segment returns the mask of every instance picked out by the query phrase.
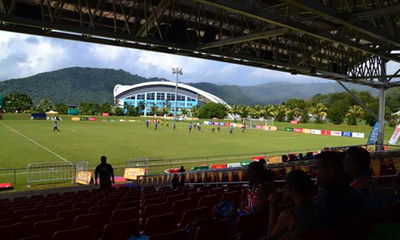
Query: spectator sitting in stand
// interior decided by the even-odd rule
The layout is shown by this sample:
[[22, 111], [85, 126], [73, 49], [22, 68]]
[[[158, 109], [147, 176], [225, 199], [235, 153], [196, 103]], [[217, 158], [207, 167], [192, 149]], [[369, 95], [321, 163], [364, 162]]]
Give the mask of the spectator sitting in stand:
[[289, 156], [289, 160], [287, 161], [292, 162], [297, 160], [297, 157], [293, 154], [289, 154], [288, 158]]
[[279, 197], [278, 197], [277, 193], [272, 193], [269, 197], [269, 239], [274, 239], [282, 237], [289, 237], [294, 235], [300, 233], [318, 228], [318, 225], [320, 217], [320, 213], [318, 208], [312, 201], [311, 196], [312, 182], [305, 172], [301, 170], [292, 170], [287, 177], [287, 192], [291, 197], [294, 203], [295, 204], [285, 209], [278, 215], [278, 208], [277, 206]]
[[288, 160], [288, 156], [286, 155], [282, 155], [281, 159], [282, 163], [286, 163]]
[[346, 152], [344, 156], [344, 169], [345, 173], [350, 180], [351, 181], [350, 186], [361, 191], [365, 198], [366, 204], [366, 211], [370, 211], [378, 209], [383, 207], [383, 199], [377, 191], [377, 183], [373, 177], [372, 179], [370, 166], [371, 162], [371, 158], [369, 152], [365, 149], [358, 147], [350, 147]]
[[353, 221], [364, 209], [365, 201], [361, 192], [350, 187], [344, 176], [343, 169], [343, 161], [337, 153], [332, 151], [326, 151], [316, 156], [317, 162], [317, 177], [318, 183], [322, 190], [316, 198], [315, 202], [319, 208], [321, 213], [321, 224], [325, 227], [335, 230], [339, 230]]
[[303, 160], [303, 156], [304, 158], [303, 154], [304, 153], [299, 153], [298, 160]]

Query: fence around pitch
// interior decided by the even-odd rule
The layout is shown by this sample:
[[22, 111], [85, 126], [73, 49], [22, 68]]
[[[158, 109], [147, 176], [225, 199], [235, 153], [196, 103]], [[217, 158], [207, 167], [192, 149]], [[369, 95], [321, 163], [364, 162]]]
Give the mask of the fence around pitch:
[[49, 163], [31, 163], [27, 165], [27, 186], [30, 187], [37, 184], [47, 184], [56, 183], [69, 182], [74, 183], [76, 174], [76, 165], [72, 163], [60, 162], [53, 162]]

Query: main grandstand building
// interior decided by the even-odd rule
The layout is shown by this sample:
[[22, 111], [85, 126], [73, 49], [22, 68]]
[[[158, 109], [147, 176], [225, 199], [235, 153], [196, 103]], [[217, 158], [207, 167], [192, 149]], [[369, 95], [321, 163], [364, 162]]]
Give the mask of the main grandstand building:
[[[166, 107], [172, 115], [175, 108], [175, 93], [176, 83], [167, 81], [152, 81], [150, 82], [146, 82], [133, 85], [121, 85], [117, 84], [114, 88], [114, 102], [118, 104], [120, 107], [131, 106], [136, 107], [142, 105], [144, 106], [143, 114], [145, 115], [150, 112], [150, 107], [155, 106], [160, 109]], [[186, 84], [178, 83], [177, 88], [177, 114], [180, 114], [182, 109], [186, 109], [189, 110], [196, 106], [202, 105], [209, 102], [224, 104], [230, 107], [227, 103], [218, 97], [210, 93]]]

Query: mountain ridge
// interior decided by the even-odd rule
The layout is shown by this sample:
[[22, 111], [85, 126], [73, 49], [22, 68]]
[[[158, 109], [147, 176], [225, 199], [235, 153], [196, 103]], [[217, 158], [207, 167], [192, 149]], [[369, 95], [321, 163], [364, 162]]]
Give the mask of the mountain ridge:
[[[129, 85], [136, 84], [142, 82], [161, 80], [165, 81], [167, 79], [157, 78], [147, 78], [121, 70], [103, 68], [71, 67], [48, 72], [40, 73], [29, 77], [23, 78], [12, 79], [0, 82], [0, 93], [7, 94], [15, 92], [25, 93], [31, 96], [34, 102], [37, 103], [44, 98], [48, 98], [57, 103], [76, 104], [82, 102], [113, 103], [113, 89], [116, 84]], [[229, 104], [246, 104], [250, 105], [259, 104], [279, 104], [290, 98], [295, 98], [308, 99], [316, 94], [320, 93], [324, 94], [333, 92], [344, 91], [337, 83], [292, 83], [283, 81], [279, 82], [274, 81], [267, 83], [250, 86], [224, 85], [219, 85], [207, 82], [186, 83], [190, 85], [211, 93], [221, 98]], [[369, 91], [374, 94], [377, 92], [366, 87], [350, 84], [349, 87], [356, 90]]]

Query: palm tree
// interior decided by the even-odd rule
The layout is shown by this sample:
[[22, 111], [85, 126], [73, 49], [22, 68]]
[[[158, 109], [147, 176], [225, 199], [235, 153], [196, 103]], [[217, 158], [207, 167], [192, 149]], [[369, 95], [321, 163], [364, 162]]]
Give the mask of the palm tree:
[[169, 111], [167, 107], [162, 107], [160, 111], [160, 112], [162, 116], [167, 115], [168, 115]]
[[254, 111], [250, 111], [252, 112], [252, 117], [255, 118], [259, 118], [261, 116], [262, 108], [261, 106], [257, 104], [258, 105], [254, 105], [252, 109]]
[[349, 125], [357, 125], [359, 119], [364, 115], [364, 111], [362, 107], [358, 105], [352, 105], [348, 110], [345, 116]]
[[150, 115], [156, 115], [158, 108], [154, 103], [150, 108]]
[[280, 105], [275, 108], [275, 114], [274, 112], [275, 120], [279, 122], [284, 122], [286, 117], [286, 113], [287, 111], [286, 106], [283, 104]]
[[274, 117], [275, 115], [275, 106], [271, 104], [267, 105], [265, 105], [261, 111], [261, 115], [265, 118]]
[[185, 108], [182, 108], [181, 110], [181, 114], [186, 117], [189, 113], [189, 110]]
[[232, 109], [229, 109], [229, 113], [233, 115], [238, 115], [240, 111], [240, 107], [238, 105], [234, 105], [230, 108]]
[[248, 105], [244, 105], [242, 106], [241, 107], [239, 113], [242, 118], [246, 118], [248, 117], [251, 110], [249, 106]]
[[323, 104], [321, 102], [310, 108], [310, 113], [314, 115], [315, 117], [315, 122], [317, 123], [321, 123], [323, 118], [326, 117], [328, 108]]

